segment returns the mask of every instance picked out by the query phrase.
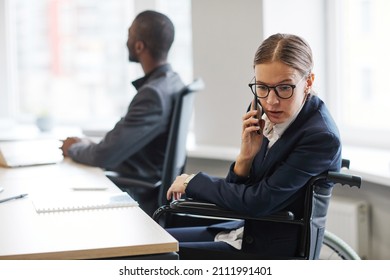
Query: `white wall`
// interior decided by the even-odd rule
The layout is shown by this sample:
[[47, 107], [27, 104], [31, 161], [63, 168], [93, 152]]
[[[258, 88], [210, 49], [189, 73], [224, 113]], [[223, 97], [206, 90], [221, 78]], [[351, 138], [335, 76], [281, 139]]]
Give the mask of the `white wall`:
[[193, 48], [194, 77], [202, 77], [205, 82], [206, 88], [196, 96], [194, 129], [196, 140], [196, 145], [204, 146], [223, 147], [227, 150], [238, 148], [240, 143], [241, 127], [241, 118], [252, 99], [252, 93], [247, 85], [253, 76], [253, 58], [256, 50], [263, 38], [262, 33], [262, 1], [254, 0], [227, 1], [223, 0], [194, 0], [192, 4]]

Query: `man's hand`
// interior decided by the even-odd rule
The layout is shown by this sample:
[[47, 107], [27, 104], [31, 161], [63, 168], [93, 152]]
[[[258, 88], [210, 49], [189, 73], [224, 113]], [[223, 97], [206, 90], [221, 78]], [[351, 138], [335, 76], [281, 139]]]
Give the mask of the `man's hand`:
[[75, 143], [77, 143], [81, 141], [81, 139], [77, 137], [69, 137], [64, 140], [62, 140], [63, 143], [61, 147], [60, 148], [62, 151], [64, 157], [67, 157], [68, 155], [68, 149]]

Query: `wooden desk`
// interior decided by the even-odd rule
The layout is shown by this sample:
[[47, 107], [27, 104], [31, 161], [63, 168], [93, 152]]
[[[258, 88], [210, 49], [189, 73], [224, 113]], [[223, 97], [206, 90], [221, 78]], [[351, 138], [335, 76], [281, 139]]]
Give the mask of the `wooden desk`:
[[83, 259], [110, 258], [170, 253], [178, 250], [178, 242], [138, 207], [133, 207], [48, 213], [37, 214], [31, 199], [35, 195], [42, 195], [55, 192], [59, 195], [63, 192], [73, 191], [71, 187], [80, 186], [85, 187], [104, 186], [108, 188], [104, 191], [116, 192], [120, 191], [104, 174], [100, 169], [77, 164], [67, 159], [58, 164], [33, 167], [16, 168], [12, 169], [0, 168], [0, 186], [5, 189], [0, 195], [0, 199], [24, 193], [29, 193], [27, 197], [2, 203], [0, 203], [0, 259]]

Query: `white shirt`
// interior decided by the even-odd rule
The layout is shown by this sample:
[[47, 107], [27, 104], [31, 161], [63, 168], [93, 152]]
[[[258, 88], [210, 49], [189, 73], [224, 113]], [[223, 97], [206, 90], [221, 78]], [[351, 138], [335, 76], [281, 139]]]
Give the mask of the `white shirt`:
[[272, 147], [275, 142], [280, 138], [285, 131], [296, 118], [303, 106], [305, 104], [303, 103], [297, 112], [292, 116], [284, 122], [279, 124], [273, 124], [269, 119], [265, 113], [263, 116], [264, 121], [265, 119], [265, 125], [263, 133], [265, 137], [269, 140], [268, 149]]

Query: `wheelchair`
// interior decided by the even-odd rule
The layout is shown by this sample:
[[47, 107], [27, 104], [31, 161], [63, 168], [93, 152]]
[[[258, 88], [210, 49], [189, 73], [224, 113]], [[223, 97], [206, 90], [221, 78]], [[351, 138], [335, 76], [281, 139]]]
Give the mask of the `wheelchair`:
[[[261, 221], [273, 223], [293, 224], [300, 228], [299, 240], [296, 252], [293, 256], [280, 256], [274, 255], [268, 259], [288, 259], [307, 260], [320, 259], [320, 252], [325, 250], [330, 251], [333, 260], [335, 256], [341, 259], [360, 259], [358, 255], [351, 247], [338, 237], [325, 229], [326, 213], [317, 213], [316, 206], [319, 202], [329, 204], [331, 193], [328, 195], [321, 195], [321, 187], [318, 183], [327, 180], [332, 182], [336, 185], [346, 185], [351, 187], [355, 186], [360, 188], [362, 179], [358, 176], [353, 175], [346, 173], [329, 171], [312, 178], [306, 185], [303, 214], [298, 215], [290, 211], [282, 211], [263, 217], [254, 217], [242, 215], [229, 210], [223, 209], [214, 204], [201, 201], [196, 201], [189, 198], [172, 201], [171, 203], [160, 207], [155, 211], [152, 217], [155, 221], [160, 222], [163, 218], [165, 225], [179, 226], [183, 226], [182, 220], [187, 222], [186, 226], [196, 224], [187, 221], [205, 219], [206, 223], [214, 223], [229, 220], [245, 220], [245, 225], [251, 221]], [[215, 259], [264, 259], [264, 256], [260, 256], [253, 252], [244, 252], [240, 251], [232, 253], [226, 252], [201, 251], [196, 258]], [[350, 164], [349, 160], [343, 159], [342, 167], [348, 169]], [[319, 234], [319, 230], [325, 230], [324, 235]]]

